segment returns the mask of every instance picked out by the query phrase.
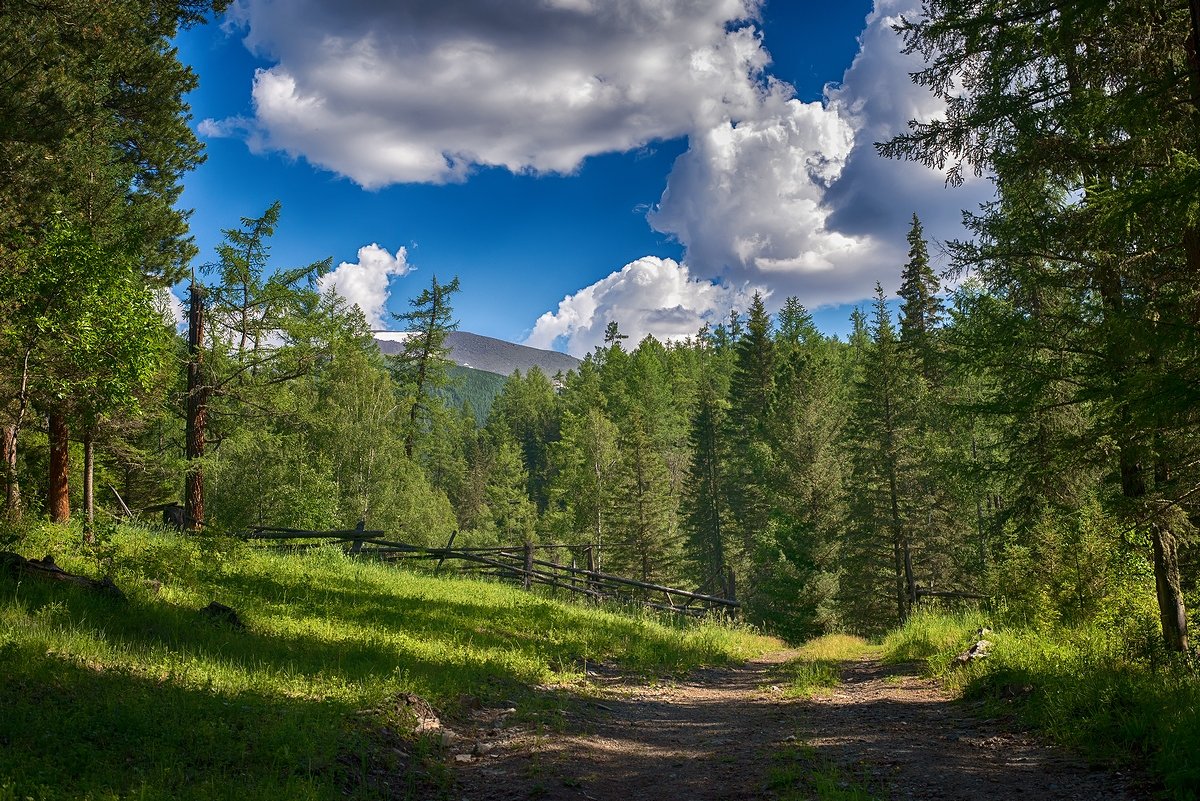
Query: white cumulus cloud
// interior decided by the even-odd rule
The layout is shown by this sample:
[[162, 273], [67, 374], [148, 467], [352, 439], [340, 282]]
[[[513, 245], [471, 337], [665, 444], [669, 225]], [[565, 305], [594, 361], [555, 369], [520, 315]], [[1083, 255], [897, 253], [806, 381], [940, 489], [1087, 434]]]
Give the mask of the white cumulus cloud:
[[389, 287], [391, 278], [405, 275], [413, 269], [407, 262], [407, 251], [403, 246], [393, 254], [375, 242], [359, 248], [356, 262], [341, 262], [337, 268], [322, 277], [319, 282], [320, 291], [332, 290], [361, 309], [369, 325], [374, 328], [385, 328], [384, 316], [386, 303], [390, 293]]
[[790, 292], [843, 279], [847, 264], [863, 256], [868, 248], [862, 240], [830, 230], [825, 223], [830, 212], [823, 203], [826, 190], [840, 174], [854, 142], [854, 129], [837, 111], [817, 102], [805, 103], [794, 99], [766, 104], [759, 119], [725, 123], [691, 137], [689, 150], [677, 160], [660, 203], [648, 216], [654, 228], [675, 235], [686, 247], [688, 266], [701, 275], [722, 275], [736, 284], [749, 280], [781, 286]]
[[546, 349], [561, 347], [573, 355], [582, 356], [603, 342], [604, 332], [609, 323], [615, 321], [631, 343], [636, 343], [649, 334], [661, 340], [678, 339], [693, 335], [706, 323], [715, 324], [725, 319], [732, 308], [747, 308], [751, 291], [692, 277], [687, 266], [673, 260], [647, 256], [626, 265], [620, 270], [563, 299], [554, 312], [547, 312], [538, 319], [525, 344]]
[[[768, 289], [775, 304], [794, 294], [809, 308], [866, 298], [877, 280], [895, 292], [906, 251], [904, 236], [915, 211], [933, 240], [961, 236], [961, 209], [973, 209], [993, 193], [986, 179], [949, 191], [942, 176], [915, 163], [880, 159], [873, 146], [905, 130], [908, 120], [934, 118], [943, 108], [927, 90], [913, 85], [908, 74], [923, 67], [891, 27], [903, 15], [919, 14], [917, 0], [879, 0], [865, 20], [854, 62], [818, 102], [800, 102], [788, 85], [773, 78], [759, 23], [764, 0], [421, 0], [385, 3], [362, 0], [236, 0], [227, 22], [269, 66], [257, 71], [252, 88], [254, 116], [202, 121], [203, 135], [242, 137], [252, 149], [284, 151], [372, 188], [403, 182], [466, 181], [474, 167], [495, 166], [515, 172], [570, 173], [591, 155], [631, 150], [655, 140], [688, 136], [688, 149], [676, 162], [660, 199], [647, 217], [651, 225], [684, 245], [683, 264], [646, 256], [570, 296], [538, 320], [528, 342], [583, 352], [598, 342], [608, 321], [616, 319], [630, 335], [683, 336], [741, 302], [741, 286]], [[335, 281], [377, 325], [382, 321], [389, 272], [366, 265], [360, 251], [359, 265]]]
[[255, 119], [205, 120], [199, 127], [206, 136], [241, 135], [255, 148], [282, 150], [343, 175], [370, 189], [398, 182], [461, 181], [474, 165], [500, 166], [515, 171], [571, 173], [588, 155], [627, 150], [751, 114], [771, 88], [762, 73], [769, 59], [754, 25], [762, 0], [460, 0], [413, 0], [401, 3], [241, 0], [230, 10], [230, 28], [245, 31], [245, 44], [274, 65], [257, 71], [252, 88]]
[[[644, 258], [577, 292], [539, 320], [528, 342], [542, 347], [565, 342], [572, 353], [584, 352], [598, 342], [608, 321], [615, 319], [632, 334], [681, 335], [694, 332], [697, 321], [722, 318], [730, 307], [746, 308], [745, 295], [728, 287], [757, 286], [770, 290], [769, 307], [794, 294], [810, 308], [868, 298], [877, 280], [894, 293], [906, 252], [905, 236], [914, 211], [920, 215], [933, 239], [961, 236], [961, 208], [973, 208], [992, 194], [990, 184], [977, 180], [958, 190], [946, 190], [943, 176], [914, 163], [880, 159], [873, 145], [905, 130], [909, 119], [929, 119], [943, 112], [940, 102], [911, 82], [908, 74], [921, 68], [920, 58], [902, 53], [903, 42], [892, 29], [902, 13], [912, 15], [920, 9], [906, 0], [880, 0], [865, 21], [858, 54], [838, 84], [829, 84], [822, 101], [805, 103], [788, 96], [787, 88], [774, 83], [749, 113], [691, 131], [688, 151], [677, 160], [660, 201], [647, 216], [653, 228], [674, 236], [685, 248], [685, 265]], [[691, 313], [687, 323], [672, 331], [661, 323], [677, 308]], [[703, 299], [679, 304], [661, 290], [667, 284], [683, 287], [685, 296]], [[645, 289], [630, 277], [652, 266], [657, 268]]]
[[793, 294], [810, 307], [855, 301], [869, 295], [876, 280], [895, 292], [906, 251], [905, 237], [914, 211], [924, 220], [927, 235], [937, 240], [961, 236], [961, 209], [972, 209], [992, 195], [989, 183], [978, 179], [957, 190], [945, 189], [944, 177], [915, 163], [880, 159], [874, 145], [904, 131], [910, 119], [928, 120], [943, 112], [943, 105], [925, 89], [914, 85], [908, 75], [923, 66], [919, 56], [903, 54], [903, 41], [892, 29], [902, 13], [912, 16], [920, 10], [908, 0], [880, 0], [865, 22], [858, 53], [839, 84], [828, 85], [822, 101], [807, 103], [765, 95], [754, 115], [692, 134], [688, 151], [677, 160], [662, 198], [647, 217], [654, 228], [675, 237], [685, 246], [688, 266], [698, 275], [724, 276], [735, 284], [748, 281], [772, 287], [776, 301]]

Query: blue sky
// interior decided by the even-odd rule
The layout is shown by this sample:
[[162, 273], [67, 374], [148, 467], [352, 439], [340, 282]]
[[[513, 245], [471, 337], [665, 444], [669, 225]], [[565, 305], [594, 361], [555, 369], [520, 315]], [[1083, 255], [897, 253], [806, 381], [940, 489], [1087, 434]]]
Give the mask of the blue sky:
[[876, 279], [895, 291], [909, 217], [919, 212], [936, 238], [959, 236], [958, 212], [987, 196], [985, 181], [948, 191], [936, 173], [875, 158], [871, 143], [899, 130], [906, 119], [938, 113], [936, 104], [905, 78], [915, 66], [887, 25], [907, 6], [894, 0], [824, 3], [742, 0], [413, 0], [398, 3], [241, 0], [224, 19], [179, 36], [180, 57], [199, 74], [200, 86], [188, 99], [209, 160], [186, 178], [182, 205], [195, 209], [191, 227], [205, 263], [224, 229], [280, 200], [284, 205], [271, 256], [279, 268], [333, 257], [332, 286], [386, 324], [432, 277], [461, 277], [455, 309], [464, 330], [582, 353], [593, 347], [611, 318], [634, 336], [691, 334], [704, 320], [719, 320], [759, 289], [776, 308], [792, 293], [813, 310], [824, 331], [842, 332], [852, 303], [870, 296]]

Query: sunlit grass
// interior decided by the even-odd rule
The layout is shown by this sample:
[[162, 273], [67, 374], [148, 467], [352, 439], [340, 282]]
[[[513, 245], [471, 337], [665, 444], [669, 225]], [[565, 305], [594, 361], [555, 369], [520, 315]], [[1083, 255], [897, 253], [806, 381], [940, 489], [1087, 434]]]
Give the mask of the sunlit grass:
[[877, 650], [860, 637], [844, 634], [829, 634], [807, 642], [798, 649], [797, 656], [784, 665], [784, 669], [791, 681], [784, 691], [786, 697], [810, 697], [820, 691], [839, 685], [842, 662], [855, 659]]
[[993, 643], [988, 657], [957, 666], [953, 657], [976, 641], [978, 628], [993, 623], [981, 612], [952, 613], [929, 609], [917, 611], [904, 626], [888, 635], [884, 642], [886, 658], [897, 661], [923, 659], [950, 689], [985, 702], [989, 713], [1015, 716], [1106, 765], [1134, 764], [1150, 770], [1164, 783], [1164, 797], [1182, 799], [1200, 798], [1200, 673], [1190, 657], [1165, 652], [1154, 631], [1154, 619], [1121, 621], [1121, 630], [1091, 624], [1072, 627], [1033, 629], [998, 619], [986, 638]]
[[984, 613], [974, 610], [951, 612], [919, 607], [911, 613], [904, 625], [888, 633], [882, 642], [884, 659], [890, 662], [926, 661], [932, 666], [944, 666], [958, 653], [973, 643], [972, 635], [982, 628], [989, 627], [988, 618]]
[[[512, 701], [535, 710], [555, 701], [537, 687], [578, 681], [585, 661], [616, 661], [626, 670], [665, 673], [741, 660], [781, 645], [736, 624], [675, 622], [649, 614], [625, 614], [533, 595], [509, 586], [415, 573], [348, 558], [334, 548], [287, 556], [220, 540], [204, 540], [126, 527], [116, 532], [102, 555], [129, 599], [123, 603], [69, 587], [0, 575], [0, 798], [218, 798], [285, 799], [395, 796], [396, 786], [380, 786], [373, 773], [399, 773], [394, 741], [380, 745], [380, 732], [404, 727], [385, 713], [404, 692], [420, 695], [451, 716], [465, 700], [483, 705]], [[27, 535], [20, 548], [29, 556], [50, 553], [67, 570], [97, 575], [101, 565], [76, 547], [78, 532], [43, 525]], [[214, 600], [234, 608], [247, 627], [242, 631], [206, 620], [196, 611]], [[428, 785], [412, 785], [413, 798], [429, 792]]]

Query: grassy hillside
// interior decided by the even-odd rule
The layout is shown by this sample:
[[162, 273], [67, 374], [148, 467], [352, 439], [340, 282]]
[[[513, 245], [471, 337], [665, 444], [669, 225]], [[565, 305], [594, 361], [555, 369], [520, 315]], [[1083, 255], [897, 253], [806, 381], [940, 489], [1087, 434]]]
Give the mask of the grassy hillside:
[[[658, 672], [739, 660], [778, 644], [743, 629], [715, 624], [679, 627], [647, 616], [627, 615], [543, 598], [501, 585], [427, 576], [349, 559], [333, 548], [298, 556], [275, 554], [226, 541], [209, 541], [129, 527], [119, 529], [90, 557], [78, 557], [78, 533], [47, 525], [26, 534], [16, 549], [31, 557], [50, 553], [66, 569], [98, 575], [104, 563], [129, 599], [124, 602], [31, 578], [0, 577], [0, 798], [257, 798], [302, 799], [430, 795], [441, 761], [429, 744], [396, 734], [411, 727], [402, 700], [407, 692], [419, 695], [448, 716], [469, 706], [517, 703], [518, 713], [536, 719], [554, 708], [557, 696], [546, 685], [577, 683], [582, 677], [582, 660], [616, 660], [631, 669]], [[214, 600], [234, 608], [246, 624], [245, 631], [210, 621], [196, 611]]]

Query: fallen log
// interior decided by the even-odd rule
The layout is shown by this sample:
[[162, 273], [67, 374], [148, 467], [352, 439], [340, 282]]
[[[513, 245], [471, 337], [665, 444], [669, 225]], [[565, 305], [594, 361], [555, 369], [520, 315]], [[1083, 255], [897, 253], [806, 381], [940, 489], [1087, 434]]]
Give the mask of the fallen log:
[[81, 587], [114, 598], [125, 600], [125, 595], [108, 577], [98, 580], [65, 571], [55, 563], [52, 556], [48, 555], [42, 559], [27, 559], [15, 553], [4, 551], [0, 553], [0, 565], [4, 565], [15, 576], [28, 575], [47, 580], [57, 581]]
[[[992, 642], [985, 639], [980, 639], [968, 649], [957, 655], [952, 662], [952, 666], [962, 666], [974, 661], [985, 658], [990, 654], [990, 650], [992, 646]], [[987, 631], [985, 628], [980, 631]]]

